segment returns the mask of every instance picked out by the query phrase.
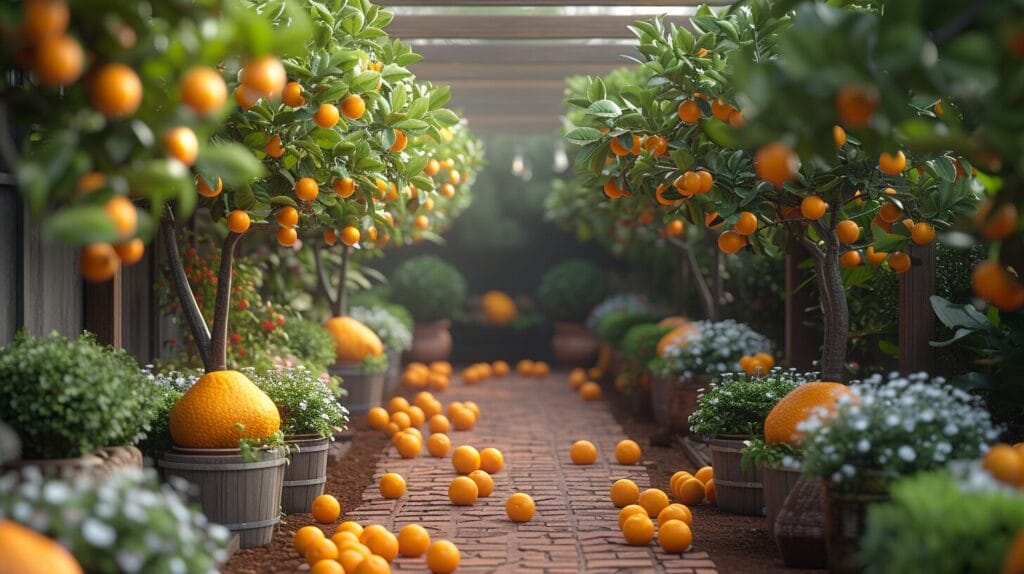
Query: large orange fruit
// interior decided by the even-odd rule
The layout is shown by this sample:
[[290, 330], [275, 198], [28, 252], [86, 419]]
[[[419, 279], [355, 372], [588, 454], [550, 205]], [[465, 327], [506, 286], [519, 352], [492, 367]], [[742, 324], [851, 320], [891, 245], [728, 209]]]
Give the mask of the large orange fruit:
[[82, 570], [73, 556], [63, 547], [51, 539], [9, 520], [0, 520], [0, 569], [4, 572], [16, 572], [26, 574], [81, 574]]
[[336, 358], [340, 361], [359, 362], [370, 356], [380, 356], [383, 352], [383, 345], [376, 333], [360, 322], [350, 317], [344, 316], [330, 318], [325, 324], [325, 328], [331, 333], [335, 341], [336, 351]]
[[771, 444], [786, 444], [797, 445], [803, 440], [803, 434], [795, 427], [802, 421], [809, 417], [815, 409], [824, 408], [834, 413], [836, 401], [842, 396], [850, 394], [850, 390], [844, 385], [838, 383], [817, 381], [801, 385], [789, 393], [771, 410], [765, 421], [765, 441]]
[[[273, 401], [244, 375], [237, 371], [224, 370], [206, 373], [179, 400], [171, 411], [169, 419], [172, 440], [176, 445], [191, 448], [237, 448], [240, 438], [265, 438], [280, 430], [280, 415]], [[238, 423], [245, 427], [239, 430]]]
[[483, 309], [489, 321], [494, 324], [499, 325], [504, 325], [515, 319], [517, 315], [517, 306], [513, 299], [505, 293], [500, 291], [489, 291], [483, 295], [481, 301]]
[[659, 341], [656, 348], [658, 356], [664, 356], [665, 352], [669, 346], [675, 346], [684, 344], [687, 339], [692, 335], [697, 333], [698, 328], [691, 323], [684, 320], [685, 321], [676, 326], [662, 337]]

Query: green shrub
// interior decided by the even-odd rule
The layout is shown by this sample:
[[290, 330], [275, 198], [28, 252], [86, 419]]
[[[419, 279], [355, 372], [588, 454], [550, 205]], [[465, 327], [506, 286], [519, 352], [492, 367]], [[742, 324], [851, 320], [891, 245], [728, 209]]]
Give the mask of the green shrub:
[[641, 372], [647, 370], [649, 362], [656, 357], [658, 341], [673, 328], [651, 323], [645, 323], [630, 327], [621, 343], [621, 350], [628, 369], [634, 372]]
[[145, 455], [150, 457], [154, 460], [158, 460], [169, 450], [174, 446], [170, 433], [169, 422], [170, 413], [177, 402], [187, 390], [191, 388], [202, 374], [201, 370], [185, 372], [172, 371], [165, 373], [148, 375], [154, 383], [154, 393], [152, 399], [154, 411], [150, 429], [145, 439], [139, 442], [139, 447]]
[[786, 395], [800, 384], [812, 378], [776, 368], [763, 378], [754, 378], [743, 375], [725, 375], [722, 380], [711, 383], [710, 387], [699, 396], [697, 408], [690, 418], [691, 430], [695, 433], [710, 437], [722, 435], [740, 435], [763, 436], [765, 419], [773, 407]]
[[349, 309], [349, 315], [375, 332], [381, 340], [386, 350], [391, 351], [405, 351], [412, 348], [412, 331], [401, 320], [392, 313], [389, 307], [393, 307], [404, 310], [401, 306], [390, 305], [392, 306], [378, 306], [374, 307], [354, 306]]
[[334, 363], [336, 359], [336, 352], [335, 343], [332, 337], [320, 323], [300, 318], [294, 318], [287, 321], [284, 327], [284, 331], [288, 338], [287, 345], [293, 357], [302, 365], [317, 374], [326, 372], [328, 366]]
[[418, 323], [427, 323], [452, 318], [462, 307], [466, 298], [466, 283], [464, 277], [454, 266], [435, 256], [422, 256], [406, 260], [396, 268], [390, 280], [393, 300], [408, 309]]
[[348, 413], [328, 386], [326, 381], [313, 374], [310, 370], [299, 367], [294, 369], [269, 370], [259, 374], [247, 369], [246, 375], [262, 390], [268, 395], [278, 408], [281, 415], [281, 431], [287, 436], [307, 434], [316, 434], [322, 437], [330, 437], [347, 427]]
[[10, 345], [0, 351], [0, 418], [18, 433], [22, 442], [24, 458], [66, 458], [83, 456], [103, 447], [136, 443], [146, 435], [154, 412], [152, 397], [154, 385], [132, 357], [124, 351], [98, 345], [92, 335], [82, 335], [73, 341], [55, 333], [38, 340], [23, 332], [17, 335]]
[[600, 268], [592, 263], [578, 259], [570, 259], [551, 268], [543, 275], [538, 291], [538, 298], [540, 305], [549, 318], [555, 321], [583, 322], [594, 307], [603, 301], [608, 293], [608, 285]]
[[649, 324], [655, 319], [646, 313], [617, 312], [606, 316], [599, 324], [597, 333], [599, 338], [603, 341], [611, 345], [613, 348], [621, 350], [621, 344], [627, 333], [633, 327], [638, 325]]
[[861, 541], [860, 560], [870, 574], [988, 574], [1002, 571], [1003, 562], [1014, 536], [1024, 528], [1024, 495], [1019, 491], [991, 486], [978, 488], [969, 486], [976, 480], [959, 481], [946, 471], [918, 474], [898, 481], [891, 488], [891, 502], [871, 505], [868, 509], [866, 534]]

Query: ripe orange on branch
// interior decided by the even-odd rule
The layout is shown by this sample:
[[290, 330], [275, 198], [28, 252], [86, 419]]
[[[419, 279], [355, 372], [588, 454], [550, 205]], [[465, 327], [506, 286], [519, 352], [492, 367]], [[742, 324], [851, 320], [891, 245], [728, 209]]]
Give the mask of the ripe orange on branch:
[[771, 183], [777, 188], [795, 178], [800, 166], [799, 158], [789, 146], [781, 142], [773, 142], [762, 147], [755, 153], [755, 171], [760, 178]]

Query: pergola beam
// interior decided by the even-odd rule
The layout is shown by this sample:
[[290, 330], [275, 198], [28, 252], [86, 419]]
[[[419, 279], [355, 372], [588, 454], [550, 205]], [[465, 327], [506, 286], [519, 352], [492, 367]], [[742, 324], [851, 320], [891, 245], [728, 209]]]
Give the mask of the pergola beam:
[[[397, 14], [388, 29], [389, 34], [405, 40], [422, 39], [477, 39], [500, 40], [567, 39], [631, 39], [635, 37], [627, 27], [637, 20], [652, 17], [657, 14], [622, 15], [473, 15], [451, 14]], [[668, 16], [665, 20], [682, 26], [689, 22], [689, 16]]]

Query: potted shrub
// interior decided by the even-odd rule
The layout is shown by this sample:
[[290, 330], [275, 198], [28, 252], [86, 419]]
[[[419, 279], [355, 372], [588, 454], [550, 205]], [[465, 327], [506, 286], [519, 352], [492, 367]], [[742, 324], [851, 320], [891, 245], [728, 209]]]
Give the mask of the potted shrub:
[[780, 400], [798, 385], [807, 381], [808, 377], [776, 368], [763, 377], [726, 374], [718, 381], [711, 383], [708, 389], [699, 395], [697, 407], [690, 419], [692, 432], [709, 438], [709, 448], [716, 479], [715, 491], [718, 507], [730, 513], [759, 516], [763, 514], [764, 506], [760, 468], [742, 465], [742, 449], [751, 437], [763, 435], [765, 417]]
[[609, 349], [611, 353], [611, 359], [601, 366], [602, 372], [611, 376], [602, 378], [602, 383], [613, 380], [616, 388], [621, 387], [620, 376], [624, 368], [622, 353], [622, 342], [628, 330], [634, 326], [651, 322], [655, 319], [646, 313], [638, 312], [624, 312], [614, 312], [605, 316], [599, 324], [596, 333], [601, 343], [603, 349]]
[[292, 369], [271, 370], [259, 375], [254, 372], [249, 373], [250, 378], [271, 398], [281, 414], [284, 439], [291, 452], [291, 460], [285, 471], [281, 500], [281, 504], [285, 514], [306, 513], [310, 511], [313, 500], [324, 491], [329, 444], [334, 435], [347, 427], [348, 411], [338, 403], [337, 398], [324, 379], [305, 368], [299, 367]]
[[61, 542], [78, 561], [85, 572], [111, 574], [126, 572], [215, 572], [228, 558], [229, 530], [211, 522], [197, 509], [185, 503], [187, 485], [182, 481], [159, 484], [152, 471], [115, 473], [100, 483], [92, 479], [66, 480], [49, 479], [32, 473], [19, 478], [9, 474], [0, 478], [0, 517], [15, 521]]
[[145, 436], [154, 414], [151, 398], [154, 386], [132, 357], [123, 350], [100, 346], [88, 333], [71, 340], [55, 333], [38, 340], [21, 331], [8, 346], [0, 350], [0, 418], [20, 436], [23, 460], [8, 463], [9, 466], [33, 466], [50, 475], [107, 475], [118, 466], [142, 467], [142, 455], [132, 446]]
[[292, 318], [287, 321], [282, 329], [287, 337], [287, 351], [288, 355], [281, 363], [286, 367], [302, 366], [318, 375], [326, 373], [329, 367], [335, 360], [336, 349], [334, 341], [330, 334], [319, 323], [301, 318]]
[[[889, 574], [977, 574], [1000, 572], [1019, 572], [1022, 565], [1020, 549], [1024, 547], [1024, 492], [998, 484], [972, 464], [966, 472], [939, 470], [900, 479], [891, 486], [891, 501], [872, 505], [868, 510], [866, 534], [861, 538], [861, 550], [857, 558], [867, 571]], [[1016, 558], [1012, 556], [1012, 548], [1017, 548]]]
[[[350, 316], [359, 321], [375, 332], [382, 342], [387, 360], [387, 372], [384, 391], [385, 396], [391, 395], [400, 383], [402, 354], [412, 348], [412, 341], [411, 318], [402, 307], [391, 304], [375, 307], [354, 306], [350, 310]], [[396, 310], [405, 313], [405, 318], [408, 322], [395, 314]]]
[[554, 266], [543, 275], [538, 290], [538, 301], [545, 314], [554, 322], [555, 330], [552, 346], [556, 360], [561, 364], [575, 366], [586, 366], [593, 363], [600, 343], [583, 323], [592, 309], [606, 297], [609, 288], [600, 268], [585, 260], [571, 259]]
[[659, 355], [651, 364], [653, 375], [651, 390], [655, 421], [678, 433], [688, 434], [690, 429], [689, 420], [697, 405], [698, 390], [705, 387], [711, 378], [740, 370], [739, 360], [745, 355], [769, 351], [769, 342], [767, 338], [746, 326], [731, 319], [719, 322], [703, 321], [679, 325], [659, 342]]
[[802, 468], [805, 474], [822, 479], [828, 568], [833, 572], [860, 572], [856, 558], [860, 539], [866, 530], [865, 512], [870, 505], [888, 500], [891, 483], [897, 478], [940, 467], [953, 460], [977, 458], [990, 442], [998, 437], [999, 432], [979, 399], [936, 378], [921, 373], [905, 378], [893, 373], [887, 380], [877, 376], [851, 385], [851, 395], [840, 397], [833, 416], [813, 416], [798, 426], [806, 435]]
[[396, 268], [390, 280], [393, 300], [409, 310], [415, 321], [412, 349], [405, 354], [408, 361], [428, 362], [448, 360], [451, 354], [452, 343], [450, 331], [451, 320], [462, 307], [466, 298], [466, 283], [464, 277], [454, 266], [435, 256], [428, 255], [409, 259]]
[[655, 323], [645, 323], [631, 326], [621, 341], [621, 352], [625, 369], [617, 379], [623, 382], [621, 391], [627, 395], [634, 415], [647, 415], [651, 409], [651, 398], [650, 389], [652, 376], [649, 367], [650, 362], [657, 356], [657, 345], [661, 338], [673, 328]]

